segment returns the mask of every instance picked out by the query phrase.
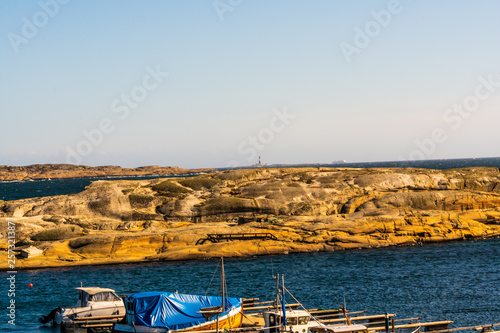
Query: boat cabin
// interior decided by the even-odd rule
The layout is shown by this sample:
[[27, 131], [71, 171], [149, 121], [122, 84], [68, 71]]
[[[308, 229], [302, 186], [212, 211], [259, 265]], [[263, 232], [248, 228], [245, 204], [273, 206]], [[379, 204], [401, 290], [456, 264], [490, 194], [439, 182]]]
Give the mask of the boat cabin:
[[78, 292], [78, 299], [76, 307], [87, 307], [91, 306], [97, 302], [121, 302], [121, 298], [117, 295], [115, 293], [113, 289], [94, 287], [78, 287], [80, 288], [75, 288]]
[[[303, 310], [287, 310], [286, 313], [286, 331], [296, 333], [304, 333], [308, 332], [310, 324], [311, 317], [309, 313]], [[263, 329], [263, 333], [278, 333], [282, 330], [283, 316], [283, 312], [274, 310], [272, 311], [267, 311], [263, 313], [265, 324], [265, 328]]]

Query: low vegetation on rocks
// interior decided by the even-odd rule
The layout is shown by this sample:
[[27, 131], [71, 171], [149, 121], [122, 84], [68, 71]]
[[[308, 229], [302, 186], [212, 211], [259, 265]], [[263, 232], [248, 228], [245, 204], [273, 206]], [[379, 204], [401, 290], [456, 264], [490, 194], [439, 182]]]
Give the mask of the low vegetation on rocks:
[[[18, 249], [35, 244], [44, 251], [42, 256], [19, 260], [18, 268], [158, 260], [202, 259], [224, 256], [242, 256], [319, 251], [335, 251], [356, 248], [372, 248], [495, 237], [500, 236], [500, 171], [495, 168], [475, 168], [440, 170], [384, 168], [369, 169], [323, 168], [261, 168], [218, 172], [183, 178], [96, 181], [79, 194], [35, 198], [0, 202], [0, 248], [6, 251], [8, 244], [7, 220], [16, 222], [16, 237]], [[235, 240], [217, 243], [202, 240], [207, 238], [207, 234], [238, 234], [243, 233], [270, 233], [277, 239]]]

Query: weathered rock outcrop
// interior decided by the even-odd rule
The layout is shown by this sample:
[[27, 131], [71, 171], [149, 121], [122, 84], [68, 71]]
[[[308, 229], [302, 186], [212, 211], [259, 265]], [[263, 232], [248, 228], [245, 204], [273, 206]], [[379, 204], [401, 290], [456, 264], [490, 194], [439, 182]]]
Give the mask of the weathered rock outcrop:
[[94, 167], [81, 165], [61, 164], [37, 164], [26, 166], [0, 166], [0, 181], [17, 181], [41, 179], [77, 178], [94, 177], [123, 176], [158, 175], [186, 174], [189, 173], [210, 172], [215, 171], [212, 169], [200, 169], [192, 170], [172, 167], [147, 166], [135, 168], [122, 168], [118, 166], [102, 166]]
[[[35, 246], [45, 251], [42, 256], [19, 260], [16, 267], [33, 267], [92, 264], [149, 260], [199, 259], [223, 256], [239, 256], [393, 246], [500, 236], [500, 171], [495, 168], [475, 168], [448, 170], [400, 169], [281, 168], [270, 169], [237, 170], [207, 174], [191, 178], [97, 181], [78, 194], [0, 202], [0, 247], [5, 250], [8, 246], [8, 221], [14, 222], [17, 248]], [[196, 244], [198, 240], [215, 233], [272, 233], [279, 240], [251, 240]]]

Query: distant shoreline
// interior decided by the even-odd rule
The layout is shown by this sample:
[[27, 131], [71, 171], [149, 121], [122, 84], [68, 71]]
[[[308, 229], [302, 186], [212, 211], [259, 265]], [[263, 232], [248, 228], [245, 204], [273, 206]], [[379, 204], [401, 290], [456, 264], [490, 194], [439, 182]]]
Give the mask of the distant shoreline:
[[125, 175], [95, 176], [87, 176], [64, 178], [43, 178], [20, 180], [13, 180], [1, 181], [0, 179], [0, 184], [5, 183], [15, 183], [36, 182], [56, 180], [68, 180], [87, 179], [91, 180], [96, 179], [122, 180], [147, 179], [153, 178], [172, 177], [185, 177], [202, 175], [207, 172], [188, 172], [190, 173], [168, 174], [155, 174], [133, 175]]
[[500, 168], [500, 157], [485, 157], [480, 158], [438, 159], [429, 160], [397, 161], [359, 162], [336, 161], [329, 163], [287, 163], [266, 164], [258, 166], [252, 165], [230, 168], [221, 167], [217, 168], [208, 168], [188, 169], [168, 166], [162, 167], [156, 165], [133, 168], [123, 168], [119, 166], [92, 166], [65, 164], [36, 164], [24, 166], [0, 166], [0, 182], [33, 181], [52, 179], [68, 179], [108, 177], [118, 177], [162, 176], [181, 175], [205, 173], [219, 171], [247, 169], [284, 168], [322, 167], [359, 168], [417, 168], [443, 170], [448, 169], [475, 167], [491, 167]]
[[164, 176], [194, 174], [212, 172], [216, 169], [203, 168], [199, 169], [185, 169], [177, 167], [173, 167], [147, 166], [135, 168], [124, 168], [117, 166], [100, 166], [96, 167], [80, 165], [60, 164], [37, 164], [26, 166], [0, 166], [0, 182], [25, 181], [32, 181], [52, 179], [90, 178], [97, 177], [117, 177]]

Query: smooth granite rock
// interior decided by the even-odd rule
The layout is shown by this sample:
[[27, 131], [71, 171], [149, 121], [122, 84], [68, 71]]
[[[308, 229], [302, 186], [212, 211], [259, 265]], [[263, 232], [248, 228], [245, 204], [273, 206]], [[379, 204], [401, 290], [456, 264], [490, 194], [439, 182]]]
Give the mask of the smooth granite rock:
[[[231, 257], [385, 247], [495, 237], [500, 237], [500, 171], [495, 168], [476, 168], [441, 170], [385, 168], [367, 169], [314, 168], [263, 168], [218, 172], [187, 178], [95, 181], [79, 194], [36, 198], [0, 202], [0, 250], [8, 251], [8, 221], [15, 222], [17, 250], [34, 245], [45, 252], [40, 256], [16, 260], [17, 269], [57, 266], [90, 265], [142, 261], [204, 259], [224, 256]], [[216, 243], [208, 241], [196, 244], [210, 234], [225, 234], [270, 233], [278, 239], [233, 240]], [[0, 268], [7, 269], [7, 261]]]

